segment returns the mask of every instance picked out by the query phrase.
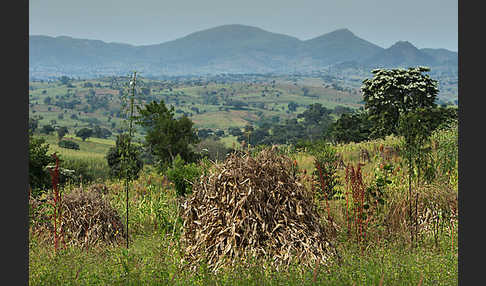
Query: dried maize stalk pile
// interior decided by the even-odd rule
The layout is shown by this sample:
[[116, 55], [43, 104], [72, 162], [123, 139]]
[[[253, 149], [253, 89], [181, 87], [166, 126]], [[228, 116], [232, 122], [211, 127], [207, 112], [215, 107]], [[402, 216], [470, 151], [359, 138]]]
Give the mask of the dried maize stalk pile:
[[197, 261], [205, 260], [210, 268], [216, 271], [220, 266], [232, 264], [235, 260], [246, 261], [251, 257], [263, 257], [270, 258], [272, 263], [277, 269], [290, 264], [293, 260], [313, 267], [318, 259], [323, 264], [332, 256], [338, 253], [328, 241], [309, 193], [300, 182], [294, 171], [292, 160], [266, 148], [255, 157], [232, 154], [220, 165], [198, 181], [193, 188], [193, 193], [183, 205], [182, 214], [184, 231], [182, 239], [186, 246], [184, 259], [194, 266]]

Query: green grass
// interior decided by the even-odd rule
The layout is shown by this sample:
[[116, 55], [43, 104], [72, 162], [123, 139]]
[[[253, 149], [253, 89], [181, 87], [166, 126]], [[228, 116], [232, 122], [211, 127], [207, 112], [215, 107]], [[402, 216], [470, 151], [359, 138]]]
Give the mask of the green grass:
[[182, 249], [170, 233], [153, 231], [155, 232], [133, 236], [128, 252], [124, 245], [91, 248], [87, 251], [79, 248], [71, 247], [54, 255], [52, 247], [37, 245], [34, 239], [31, 238], [29, 256], [29, 285], [179, 285], [354, 285], [378, 285], [383, 275], [383, 285], [418, 285], [422, 278], [422, 285], [458, 285], [457, 247], [454, 251], [447, 247], [448, 237], [442, 236], [440, 249], [422, 247], [412, 250], [407, 246], [397, 244], [384, 247], [371, 247], [363, 252], [351, 243], [343, 244], [339, 247], [342, 262], [333, 261], [328, 267], [320, 266], [314, 283], [314, 270], [296, 266], [287, 271], [273, 272], [263, 270], [258, 264], [250, 268], [239, 268], [229, 269], [216, 275], [204, 269], [203, 264], [197, 272], [182, 269], [180, 261]]
[[[321, 265], [317, 270], [294, 264], [288, 271], [273, 271], [262, 267], [263, 261], [257, 261], [249, 267], [237, 266], [214, 275], [202, 264], [195, 272], [185, 268], [181, 260], [184, 247], [180, 242], [182, 222], [178, 215], [175, 191], [172, 186], [165, 183], [162, 176], [146, 166], [139, 179], [131, 184], [129, 191], [130, 202], [129, 221], [130, 247], [127, 251], [123, 242], [119, 245], [97, 245], [89, 248], [69, 247], [54, 254], [53, 246], [45, 243], [30, 232], [29, 249], [29, 285], [379, 285], [382, 278], [383, 285], [418, 285], [421, 281], [422, 285], [458, 285], [458, 240], [457, 226], [451, 231], [450, 224], [445, 223], [438, 236], [437, 245], [430, 231], [422, 231], [417, 247], [411, 248], [406, 230], [397, 230], [392, 234], [384, 235], [382, 224], [370, 225], [367, 231], [367, 240], [358, 246], [353, 236], [348, 237], [344, 220], [345, 200], [331, 201], [331, 213], [338, 228], [336, 237], [329, 238], [337, 248], [342, 259], [329, 261], [327, 266]], [[387, 190], [387, 204], [382, 213], [383, 217], [377, 216], [378, 222], [385, 222], [381, 219], [401, 219], [400, 214], [394, 214], [406, 200], [406, 171], [402, 168], [393, 175], [391, 184]], [[357, 165], [357, 153], [360, 148], [368, 148], [370, 152], [380, 145], [390, 146], [397, 143], [397, 138], [389, 137], [382, 140], [342, 145], [336, 147], [350, 163]], [[121, 216], [123, 223], [126, 218], [124, 186], [122, 181], [103, 180], [110, 190], [106, 198]], [[448, 184], [452, 184], [453, 192], [457, 192], [457, 171], [450, 182], [420, 186], [421, 196], [432, 203], [444, 201]], [[374, 179], [374, 175], [379, 171], [381, 162], [378, 157], [373, 157], [372, 162], [363, 168], [363, 176], [367, 185]], [[311, 173], [313, 169], [313, 158], [305, 153], [291, 154], [298, 162], [299, 168]], [[97, 140], [90, 143], [109, 146], [112, 142], [108, 140]], [[445, 143], [453, 135], [441, 132]], [[93, 153], [89, 156], [95, 161], [103, 152]], [[88, 155], [84, 153], [78, 157], [87, 161]], [[344, 174], [342, 170], [339, 174], [342, 183]], [[98, 146], [95, 150], [101, 151], [102, 147]], [[93, 160], [90, 164], [96, 165]]]

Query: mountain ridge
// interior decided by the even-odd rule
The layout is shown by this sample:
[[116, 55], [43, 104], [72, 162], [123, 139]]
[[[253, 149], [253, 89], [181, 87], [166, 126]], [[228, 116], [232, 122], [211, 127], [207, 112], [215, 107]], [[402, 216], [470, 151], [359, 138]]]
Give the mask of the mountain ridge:
[[452, 67], [457, 61], [457, 53], [444, 49], [418, 49], [409, 42], [400, 41], [385, 49], [357, 36], [346, 27], [306, 40], [301, 40], [295, 37], [267, 31], [258, 27], [236, 24], [229, 24], [194, 32], [174, 40], [152, 45], [135, 45], [112, 42], [108, 43], [101, 40], [79, 39], [67, 36], [29, 35], [29, 72], [31, 76], [50, 70], [52, 74], [61, 73], [76, 75], [105, 74], [125, 74], [131, 70], [136, 69], [146, 74], [163, 75], [237, 73], [266, 73], [271, 72], [284, 73], [317, 70], [327, 66], [350, 62], [356, 62], [367, 68], [379, 65], [385, 66], [432, 65]]

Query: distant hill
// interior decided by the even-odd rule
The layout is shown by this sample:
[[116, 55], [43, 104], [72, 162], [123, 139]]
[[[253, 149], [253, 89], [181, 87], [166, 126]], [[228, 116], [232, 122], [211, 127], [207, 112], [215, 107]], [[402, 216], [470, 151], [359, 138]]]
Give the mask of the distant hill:
[[371, 57], [384, 49], [372, 43], [355, 36], [349, 29], [340, 29], [335, 31], [303, 42], [301, 51], [302, 56], [306, 56], [318, 61], [323, 65], [332, 64], [348, 61], [353, 61]]
[[128, 44], [106, 43], [99, 40], [77, 39], [65, 36], [54, 37], [44, 36], [29, 36], [29, 54], [30, 66], [37, 66], [41, 65], [52, 66], [77, 65], [100, 65], [114, 63], [118, 62], [122, 59], [128, 60], [135, 55], [136, 47]]
[[388, 68], [395, 67], [404, 67], [421, 65], [428, 66], [434, 66], [438, 64], [438, 61], [432, 56], [420, 50], [407, 41], [400, 41], [389, 47], [391, 48], [386, 49], [363, 61], [362, 62], [366, 65], [374, 68], [377, 67], [384, 67]]
[[350, 63], [361, 66], [377, 66], [422, 65], [446, 67], [450, 69], [457, 69], [457, 53], [442, 49], [418, 49], [408, 42], [399, 42], [389, 48], [385, 49], [358, 37], [347, 29], [340, 29], [309, 40], [303, 41], [291, 36], [269, 32], [256, 27], [241, 25], [225, 25], [193, 33], [176, 40], [154, 45], [137, 46], [118, 43], [108, 43], [97, 40], [77, 39], [65, 36], [55, 37], [33, 35], [29, 37], [29, 72], [32, 77], [68, 75], [72, 76], [91, 77], [95, 75], [125, 75], [135, 69], [148, 76], [198, 74], [241, 73], [266, 73], [270, 72], [283, 73], [318, 70], [326, 66]]
[[436, 60], [436, 62], [440, 64], [453, 65], [458, 65], [458, 54], [457, 52], [453, 52], [446, 49], [438, 49], [424, 48], [419, 50], [432, 57]]
[[265, 31], [259, 28], [240, 25], [226, 25], [193, 33], [185, 37], [172, 41], [156, 45], [145, 46], [139, 47], [140, 54], [148, 61], [168, 66], [172, 68], [184, 67], [191, 70], [209, 70], [214, 69], [229, 72], [247, 72], [270, 71], [280, 69], [290, 59], [294, 58], [301, 41], [297, 38]]

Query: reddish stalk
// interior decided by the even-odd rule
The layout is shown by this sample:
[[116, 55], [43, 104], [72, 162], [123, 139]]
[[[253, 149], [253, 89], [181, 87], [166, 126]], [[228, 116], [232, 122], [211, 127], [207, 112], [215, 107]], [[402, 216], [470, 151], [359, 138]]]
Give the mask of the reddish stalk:
[[349, 165], [347, 165], [345, 171], [346, 172], [345, 176], [346, 184], [347, 186], [345, 195], [346, 201], [346, 219], [348, 238], [351, 232], [351, 228], [349, 218], [349, 213], [348, 215], [349, 209], [349, 200], [348, 195], [349, 197], [350, 181], [350, 177]]
[[421, 273], [420, 279], [418, 285], [419, 286], [423, 285], [422, 284], [423, 279], [423, 275]]
[[351, 166], [350, 170], [351, 172], [351, 182], [353, 201], [355, 206], [354, 209], [355, 220], [356, 234], [357, 243], [359, 243], [362, 237], [363, 223], [361, 218], [363, 214], [364, 194], [364, 188], [362, 179], [361, 166], [359, 163], [356, 169]]
[[54, 237], [54, 245], [55, 253], [57, 253], [59, 237], [60, 233], [61, 235], [61, 230], [57, 232], [58, 225], [58, 221], [60, 226], [62, 218], [61, 207], [61, 198], [58, 187], [59, 177], [59, 160], [56, 154], [51, 155], [55, 158], [56, 164], [54, 170], [50, 170], [52, 186], [53, 186], [54, 196], [52, 205], [54, 209], [53, 215], [54, 225], [54, 229], [53, 233]]
[[348, 212], [349, 205], [348, 194], [349, 196], [348, 192], [345, 193], [346, 203], [346, 220], [347, 228], [348, 238], [350, 233], [350, 228]]
[[383, 273], [379, 282], [379, 286], [382, 286], [383, 285], [384, 277], [384, 273]]

